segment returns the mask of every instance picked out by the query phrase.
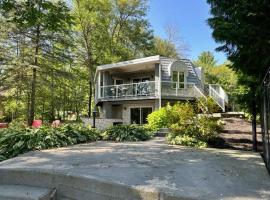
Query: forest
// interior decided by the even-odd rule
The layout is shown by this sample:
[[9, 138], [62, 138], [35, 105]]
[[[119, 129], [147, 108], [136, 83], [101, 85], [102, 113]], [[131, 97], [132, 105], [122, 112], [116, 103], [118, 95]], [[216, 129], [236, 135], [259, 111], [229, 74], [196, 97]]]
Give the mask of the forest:
[[[81, 0], [65, 1], [61, 0], [55, 1], [50, 0], [18, 1], [0, 0], [0, 7], [0, 122], [27, 121], [30, 126], [35, 118], [50, 122], [56, 119], [67, 120], [74, 120], [84, 116], [90, 117], [94, 106], [94, 81], [95, 69], [99, 65], [154, 55], [160, 55], [175, 58], [181, 58], [185, 56], [187, 50], [180, 39], [180, 34], [173, 25], [164, 25], [167, 34], [167, 38], [161, 38], [154, 33], [150, 23], [147, 18], [148, 9], [147, 0]], [[249, 91], [246, 86], [238, 81], [240, 76], [233, 71], [232, 63], [228, 61], [219, 65], [211, 52], [205, 51], [193, 62], [197, 65], [204, 68], [206, 76], [206, 82], [220, 84], [229, 94], [231, 105], [231, 110], [245, 109], [245, 103], [241, 103], [241, 97]]]

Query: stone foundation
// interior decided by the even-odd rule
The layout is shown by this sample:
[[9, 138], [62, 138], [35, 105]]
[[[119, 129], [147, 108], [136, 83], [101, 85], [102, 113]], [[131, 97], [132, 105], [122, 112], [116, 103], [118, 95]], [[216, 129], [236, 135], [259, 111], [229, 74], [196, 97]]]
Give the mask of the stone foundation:
[[[115, 123], [121, 123], [124, 121], [121, 119], [111, 119], [97, 118], [95, 123], [96, 127], [97, 128], [101, 130], [103, 130], [111, 126]], [[93, 119], [91, 118], [82, 118], [80, 119], [84, 122], [82, 123], [93, 126]]]

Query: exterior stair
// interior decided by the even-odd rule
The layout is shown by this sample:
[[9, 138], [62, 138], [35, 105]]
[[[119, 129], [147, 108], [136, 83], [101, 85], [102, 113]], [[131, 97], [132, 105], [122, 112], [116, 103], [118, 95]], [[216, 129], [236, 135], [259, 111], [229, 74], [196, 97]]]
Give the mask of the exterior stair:
[[207, 96], [211, 97], [222, 110], [222, 112], [225, 112], [226, 110], [226, 106], [228, 103], [228, 97], [226, 93], [220, 85], [215, 84], [211, 84], [209, 85], [205, 85], [204, 89], [200, 88], [196, 86], [194, 86], [194, 92], [195, 96], [197, 99], [202, 98], [207, 98]]
[[167, 128], [162, 128], [160, 129], [158, 130], [160, 131], [156, 132], [155, 136], [161, 137], [165, 137], [166, 135], [167, 134], [171, 131]]
[[0, 200], [56, 200], [56, 190], [54, 189], [45, 188], [29, 186], [21, 185], [0, 185]]

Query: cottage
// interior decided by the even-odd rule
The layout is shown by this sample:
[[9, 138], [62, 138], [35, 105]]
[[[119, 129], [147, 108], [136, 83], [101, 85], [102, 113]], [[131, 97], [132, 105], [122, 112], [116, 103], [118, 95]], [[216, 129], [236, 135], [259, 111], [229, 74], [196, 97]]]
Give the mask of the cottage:
[[204, 80], [204, 73], [202, 68], [195, 66], [189, 59], [176, 59], [168, 58], [157, 55], [148, 57], [111, 64], [103, 65], [97, 67], [95, 79], [96, 83], [95, 94], [95, 101], [100, 111], [100, 118], [105, 119], [110, 119], [115, 123], [134, 124], [142, 124], [146, 123], [147, 115], [165, 105], [169, 102], [172, 103], [179, 101], [193, 101], [201, 97], [211, 96], [224, 112], [228, 101], [228, 97], [224, 90], [218, 85], [205, 85]]

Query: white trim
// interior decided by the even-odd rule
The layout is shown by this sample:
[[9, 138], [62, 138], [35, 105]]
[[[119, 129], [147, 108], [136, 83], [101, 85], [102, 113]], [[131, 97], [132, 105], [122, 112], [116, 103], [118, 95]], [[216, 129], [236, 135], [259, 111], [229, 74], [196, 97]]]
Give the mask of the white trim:
[[159, 92], [158, 90], [159, 96], [159, 110], [162, 106], [162, 65], [160, 62], [159, 67], [159, 81], [158, 79], [159, 83]]
[[153, 56], [137, 59], [126, 61], [115, 63], [111, 64], [101, 65], [97, 67], [97, 71], [102, 70], [111, 69], [121, 67], [126, 67], [134, 65], [148, 63], [155, 62], [159, 62], [160, 60], [160, 56], [158, 55], [154, 56]]

